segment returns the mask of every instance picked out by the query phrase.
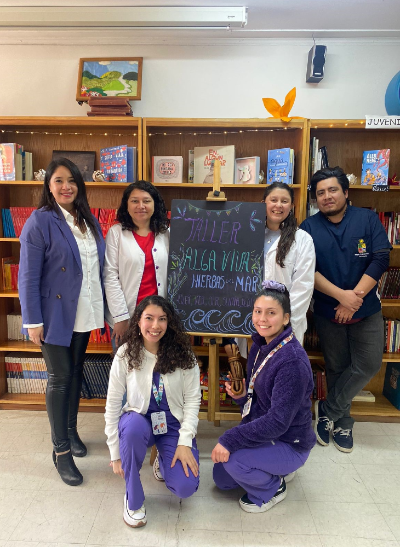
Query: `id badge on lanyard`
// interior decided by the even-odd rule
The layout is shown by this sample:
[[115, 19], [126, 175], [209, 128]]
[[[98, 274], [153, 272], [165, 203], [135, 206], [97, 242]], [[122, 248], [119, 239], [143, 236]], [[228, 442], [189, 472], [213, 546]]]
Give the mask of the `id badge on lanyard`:
[[[164, 411], [160, 411], [151, 413], [152, 429], [153, 434], [156, 435], [164, 434], [168, 432], [167, 424], [166, 415]], [[157, 405], [159, 406], [162, 399], [164, 387], [163, 379], [160, 374], [159, 386], [157, 390], [154, 381], [152, 386], [153, 392]]]
[[[255, 373], [251, 375], [248, 390], [248, 399], [243, 408], [242, 413], [242, 419], [250, 413], [252, 401], [255, 380], [271, 357], [293, 338], [293, 333], [292, 333], [270, 352], [261, 364]], [[258, 358], [259, 353], [258, 351], [254, 364], [256, 363]]]

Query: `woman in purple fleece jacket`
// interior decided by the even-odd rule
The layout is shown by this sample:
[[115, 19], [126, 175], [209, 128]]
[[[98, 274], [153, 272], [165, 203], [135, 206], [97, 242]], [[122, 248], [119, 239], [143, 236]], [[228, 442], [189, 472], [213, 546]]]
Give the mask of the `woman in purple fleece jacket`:
[[290, 297], [285, 286], [274, 281], [263, 281], [263, 289], [255, 298], [252, 320], [257, 333], [253, 335], [253, 344], [249, 354], [247, 369], [247, 381], [243, 380], [243, 392], [237, 396], [233, 395], [229, 381], [226, 385], [227, 393], [239, 403], [243, 412], [241, 424], [224, 433], [210, 455], [214, 463], [213, 477], [217, 486], [222, 489], [244, 488], [246, 492], [238, 502], [244, 511], [255, 513], [267, 511], [286, 497], [286, 482], [292, 478], [295, 471], [305, 463], [316, 440], [312, 425], [310, 396], [313, 389], [313, 379], [310, 363], [306, 353], [294, 336], [290, 324]]

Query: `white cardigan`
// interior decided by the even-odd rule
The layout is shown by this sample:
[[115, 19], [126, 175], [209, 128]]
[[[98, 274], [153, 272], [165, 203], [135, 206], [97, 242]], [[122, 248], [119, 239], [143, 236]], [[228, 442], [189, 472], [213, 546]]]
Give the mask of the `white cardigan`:
[[[153, 372], [156, 362], [156, 356], [144, 349], [144, 355], [140, 370], [134, 369], [128, 372], [128, 362], [124, 355], [126, 344], [119, 348], [113, 361], [110, 373], [105, 415], [106, 426], [105, 431], [112, 461], [120, 458], [118, 428], [120, 416], [125, 412], [133, 411], [145, 415], [148, 409], [152, 390], [152, 382]], [[171, 413], [181, 424], [179, 435], [178, 445], [182, 445], [192, 447], [192, 439], [196, 436], [201, 398], [200, 379], [199, 367], [196, 363], [194, 367], [186, 370], [177, 369], [172, 373], [162, 375], [164, 383], [164, 390]], [[127, 396], [127, 402], [121, 410], [122, 401], [126, 390]], [[193, 354], [193, 361], [196, 362], [195, 356]]]
[[291, 324], [297, 340], [302, 344], [304, 335], [307, 328], [306, 314], [311, 300], [314, 286], [315, 262], [315, 250], [312, 238], [308, 233], [301, 229], [297, 229], [295, 236], [295, 240], [284, 260], [285, 267], [283, 268], [276, 263], [276, 255], [279, 239], [270, 248], [264, 258], [264, 279], [269, 279], [277, 281], [284, 284], [287, 288], [290, 295], [291, 309]]
[[[117, 323], [130, 318], [136, 306], [138, 293], [143, 275], [145, 262], [145, 255], [130, 230], [123, 230], [119, 223], [110, 228], [106, 237], [106, 247], [104, 269], [104, 284], [107, 301], [105, 315], [107, 323], [112, 327]], [[169, 243], [169, 229], [166, 233], [157, 235], [152, 249], [159, 296], [167, 297], [167, 274]]]

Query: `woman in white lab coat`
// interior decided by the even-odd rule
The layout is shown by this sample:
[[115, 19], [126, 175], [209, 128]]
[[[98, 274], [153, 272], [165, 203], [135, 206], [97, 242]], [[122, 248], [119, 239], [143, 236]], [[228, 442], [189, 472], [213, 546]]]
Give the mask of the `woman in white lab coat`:
[[299, 229], [293, 212], [294, 198], [293, 188], [284, 183], [276, 182], [266, 187], [263, 199], [266, 205], [266, 223], [264, 253], [264, 279], [272, 279], [285, 285], [289, 291], [291, 306], [291, 322], [293, 330], [298, 341], [302, 344], [307, 325], [306, 315], [312, 295], [314, 286], [315, 260], [315, 251], [312, 239], [304, 230]]
[[[266, 207], [266, 221], [264, 251], [264, 279], [277, 281], [285, 285], [289, 291], [291, 306], [291, 323], [293, 331], [298, 341], [302, 344], [307, 325], [306, 315], [312, 295], [314, 286], [315, 260], [315, 251], [312, 238], [303, 230], [298, 228], [296, 219], [293, 212], [294, 202], [294, 191], [289, 185], [279, 182], [275, 182], [267, 186], [263, 197]], [[245, 357], [247, 353], [247, 340], [240, 337], [237, 341], [241, 355]], [[230, 346], [225, 346], [226, 351], [230, 356]]]
[[167, 289], [167, 271], [169, 244], [169, 221], [164, 201], [157, 189], [150, 183], [146, 181], [139, 181], [130, 185], [125, 189], [117, 215], [118, 223], [109, 230], [106, 239], [106, 247], [104, 271], [104, 283], [107, 300], [106, 320], [113, 330], [112, 335], [113, 346], [116, 351], [128, 327], [129, 320], [139, 302], [147, 296], [158, 295], [166, 297]]

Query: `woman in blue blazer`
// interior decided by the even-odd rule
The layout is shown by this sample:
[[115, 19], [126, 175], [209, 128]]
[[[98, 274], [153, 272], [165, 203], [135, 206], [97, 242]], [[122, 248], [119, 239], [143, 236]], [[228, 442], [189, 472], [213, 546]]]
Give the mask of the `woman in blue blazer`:
[[88, 452], [77, 432], [77, 416], [82, 382], [84, 358], [91, 330], [104, 327], [104, 292], [102, 280], [105, 245], [99, 223], [91, 213], [82, 176], [76, 165], [65, 157], [51, 162], [47, 169], [40, 204], [27, 221], [20, 236], [19, 294], [22, 312], [23, 332], [29, 335], [30, 340], [41, 347], [48, 371], [48, 384], [46, 394], [46, 405], [51, 427], [53, 447], [53, 461], [63, 481], [72, 486], [80, 484], [83, 479], [71, 456], [82, 457]]

